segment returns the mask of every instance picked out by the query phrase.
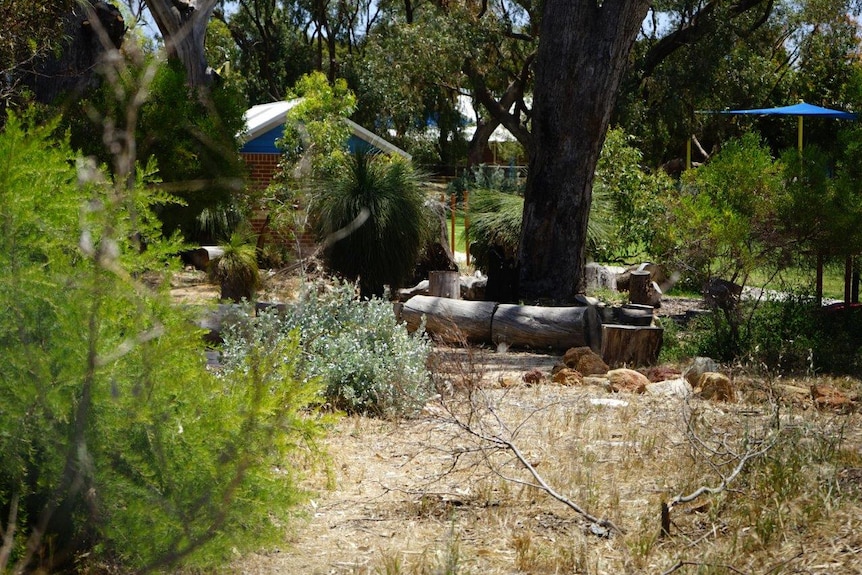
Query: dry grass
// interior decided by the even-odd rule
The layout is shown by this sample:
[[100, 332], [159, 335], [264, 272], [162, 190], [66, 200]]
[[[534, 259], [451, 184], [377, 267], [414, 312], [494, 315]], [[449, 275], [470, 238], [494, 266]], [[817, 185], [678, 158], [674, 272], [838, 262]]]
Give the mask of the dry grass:
[[[297, 521], [283, 549], [241, 559], [232, 569], [243, 573], [364, 574], [659, 573], [862, 573], [862, 428], [859, 414], [840, 415], [816, 412], [799, 397], [780, 401], [777, 416], [768, 400], [778, 396], [774, 382], [755, 378], [744, 379], [746, 402], [730, 405], [643, 395], [612, 396], [601, 388], [545, 385], [505, 387], [498, 384], [512, 376], [520, 357], [523, 373], [544, 361], [522, 353], [494, 372], [494, 354], [447, 354], [438, 368], [444, 399], [428, 406], [422, 416], [411, 421], [391, 422], [355, 417], [342, 419], [328, 440], [336, 481], [334, 490], [324, 490], [325, 477], [313, 479], [308, 487], [319, 492], [305, 508], [308, 517]], [[625, 531], [622, 535], [597, 536], [584, 519], [537, 487], [509, 451], [493, 449], [464, 430], [464, 421], [486, 431], [496, 431], [512, 440], [549, 484], [589, 512], [608, 519]], [[721, 455], [750, 449], [759, 439], [776, 434], [779, 440], [764, 456], [752, 460], [726, 491], [672, 509], [671, 536], [660, 538], [660, 504], [703, 485], [716, 486], [734, 461]], [[699, 451], [693, 448], [692, 429], [703, 444]], [[845, 388], [859, 384], [847, 380], [834, 382]], [[602, 405], [609, 397], [623, 402]], [[716, 452], [705, 458], [704, 446]]]

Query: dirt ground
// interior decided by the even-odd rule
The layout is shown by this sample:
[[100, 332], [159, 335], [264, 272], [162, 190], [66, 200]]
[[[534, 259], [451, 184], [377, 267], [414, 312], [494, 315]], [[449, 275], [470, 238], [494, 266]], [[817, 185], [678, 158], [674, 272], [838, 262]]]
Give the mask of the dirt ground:
[[[520, 377], [534, 368], [547, 373], [561, 357], [515, 351], [437, 349], [436, 364], [443, 372], [443, 395], [430, 402], [418, 417], [403, 422], [345, 416], [326, 438], [330, 474], [318, 471], [304, 482], [311, 495], [288, 528], [283, 546], [239, 558], [225, 571], [252, 575], [287, 574], [334, 575], [581, 573], [862, 573], [862, 415], [817, 412], [806, 395], [810, 382], [773, 379], [733, 373], [743, 401], [730, 405], [661, 395], [613, 394], [600, 386], [565, 387], [546, 382], [528, 387]], [[802, 451], [825, 445], [841, 450], [841, 458], [792, 468], [793, 475], [829, 489], [795, 496], [746, 499], [743, 490], [731, 489], [673, 509], [671, 537], [658, 538], [662, 503], [702, 485], [718, 486], [722, 465], [713, 460], [745, 449], [753, 437], [764, 436], [779, 420]], [[537, 479], [525, 472], [514, 451], [487, 438], [507, 439], [557, 494], [621, 529], [599, 528], [536, 485]], [[187, 285], [171, 290], [178, 301], [212, 301], [210, 290]], [[678, 316], [700, 305], [698, 300], [667, 300], [659, 313]], [[293, 289], [287, 281], [271, 292], [276, 299]], [[859, 382], [839, 381], [834, 384], [859, 392]], [[691, 429], [700, 421], [703, 440]], [[709, 445], [715, 458], [701, 457]], [[757, 479], [752, 475], [738, 484], [749, 485]], [[791, 391], [779, 397], [778, 388]]]
[[[716, 570], [680, 569], [680, 573], [862, 573], [862, 503], [857, 495], [843, 500], [822, 523], [807, 529], [795, 525], [785, 542], [769, 546], [768, 551], [739, 557], [739, 548], [761, 549], [754, 529], [696, 509], [721, 503], [721, 497], [707, 498], [680, 510], [671, 539], [659, 540], [660, 504], [678, 491], [692, 489], [685, 457], [679, 458], [685, 439], [681, 424], [682, 400], [663, 397], [626, 395], [612, 396], [600, 388], [569, 388], [547, 385], [502, 390], [492, 385], [487, 396], [531, 464], [559, 491], [627, 532], [621, 535], [595, 534], [579, 515], [533, 486], [508, 455], [492, 449], [476, 451], [479, 444], [459, 427], [445, 407], [433, 403], [416, 419], [396, 423], [351, 416], [341, 421], [327, 439], [335, 485], [325, 489], [322, 476], [308, 485], [316, 491], [282, 547], [243, 558], [234, 567], [236, 572], [264, 575], [279, 573], [324, 574], [468, 573], [475, 574], [552, 573], [666, 573], [679, 562], [704, 562], [725, 567]], [[764, 406], [746, 404], [717, 406], [702, 404], [697, 408], [731, 426], [742, 420], [750, 425], [769, 416]], [[843, 423], [858, 454], [860, 444], [858, 415], [852, 415]], [[809, 413], [821, 424], [831, 418]], [[525, 367], [539, 360], [525, 357]], [[827, 470], [836, 477], [847, 470]], [[795, 568], [780, 569], [785, 562]]]

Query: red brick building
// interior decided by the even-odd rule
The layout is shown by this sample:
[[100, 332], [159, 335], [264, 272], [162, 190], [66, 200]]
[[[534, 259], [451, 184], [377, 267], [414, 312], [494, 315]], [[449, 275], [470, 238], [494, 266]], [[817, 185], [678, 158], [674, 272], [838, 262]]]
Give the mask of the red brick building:
[[[245, 114], [246, 127], [242, 139], [243, 144], [240, 150], [248, 168], [249, 178], [249, 187], [254, 190], [261, 190], [267, 187], [278, 170], [282, 154], [276, 143], [283, 135], [287, 112], [301, 100], [296, 99], [252, 106]], [[345, 117], [345, 121], [350, 128], [351, 135], [347, 144], [351, 150], [370, 149], [392, 154], [397, 154], [409, 159], [410, 155], [396, 146]], [[314, 250], [313, 238], [304, 230], [300, 234], [300, 257], [308, 255]], [[266, 235], [266, 227], [267, 215], [264, 208], [252, 221], [256, 233]]]

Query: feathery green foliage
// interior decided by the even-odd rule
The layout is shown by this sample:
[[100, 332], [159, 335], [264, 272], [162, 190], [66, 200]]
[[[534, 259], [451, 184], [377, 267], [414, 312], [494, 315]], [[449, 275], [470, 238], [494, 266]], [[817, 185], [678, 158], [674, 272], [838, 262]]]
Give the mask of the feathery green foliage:
[[0, 285], [0, 397], [0, 512], [5, 540], [13, 542], [0, 553], [0, 570], [60, 572], [108, 561], [122, 570], [159, 569], [179, 564], [207, 569], [223, 564], [234, 548], [241, 551], [280, 541], [292, 507], [302, 495], [296, 479], [324, 426], [313, 407], [319, 400], [319, 382], [296, 374], [300, 356], [296, 339], [279, 342], [277, 359], [252, 347], [246, 361], [217, 375], [206, 369], [201, 334], [190, 312], [173, 306], [167, 293], [155, 293], [137, 281], [140, 270], [166, 269], [162, 255], [177, 252], [178, 244], [160, 239], [153, 206], [167, 198], [153, 197], [150, 186], [117, 184], [88, 162], [76, 161], [67, 142], [53, 137], [53, 125], [38, 127], [11, 115], [0, 138]]
[[[620, 129], [611, 129], [608, 134], [596, 171], [587, 232], [590, 251], [595, 258], [605, 261], [621, 258], [633, 251], [641, 251], [650, 240], [653, 233], [649, 215], [656, 208], [658, 196], [670, 187], [670, 180], [663, 176], [644, 173], [639, 164], [642, 155], [627, 143], [625, 134]], [[489, 249], [494, 246], [503, 250], [503, 257], [514, 258], [518, 250], [523, 209], [522, 191], [513, 187], [510, 180], [499, 177], [501, 170], [494, 174], [478, 168], [466, 185], [471, 191], [469, 203], [470, 226], [468, 234], [477, 267], [487, 270]]]
[[397, 157], [358, 151], [354, 154], [344, 156], [332, 172], [320, 182], [312, 200], [311, 207], [319, 238], [325, 243], [325, 256], [328, 266], [348, 279], [358, 281], [364, 297], [383, 295], [385, 285], [398, 288], [413, 272], [428, 230], [425, 196], [419, 184], [419, 178], [409, 161]]

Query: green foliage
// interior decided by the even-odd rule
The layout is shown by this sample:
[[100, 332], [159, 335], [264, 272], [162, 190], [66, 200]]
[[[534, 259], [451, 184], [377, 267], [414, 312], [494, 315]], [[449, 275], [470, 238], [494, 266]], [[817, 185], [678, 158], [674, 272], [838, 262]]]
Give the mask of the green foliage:
[[681, 190], [661, 197], [665, 209], [659, 210], [651, 252], [672, 269], [680, 271], [691, 285], [699, 289], [708, 278], [719, 277], [742, 283], [755, 267], [763, 266], [774, 253], [762, 249], [771, 236], [775, 223], [774, 207], [782, 182], [780, 165], [773, 161], [767, 148], [752, 134], [728, 144], [706, 165], [684, 173]]
[[343, 79], [336, 80], [334, 84], [330, 84], [322, 73], [314, 72], [300, 78], [294, 87], [291, 96], [302, 99], [288, 111], [283, 138], [278, 144], [285, 152], [285, 165], [294, 166], [307, 155], [312, 167], [312, 174], [317, 175], [330, 169], [346, 151], [351, 129], [343, 120], [351, 115], [355, 106], [355, 97]]
[[239, 154], [237, 136], [244, 128], [245, 101], [237, 87], [227, 83], [213, 87], [209, 94], [193, 92], [186, 84], [185, 75], [180, 62], [169, 60], [157, 70], [150, 89], [149, 98], [142, 108], [138, 130], [139, 154], [143, 157], [155, 156], [162, 181], [173, 183], [177, 194], [189, 204], [186, 209], [163, 212], [162, 218], [168, 230], [180, 229], [188, 238], [195, 234], [194, 219], [204, 208], [229, 203], [232, 195], [241, 189], [244, 170]]
[[227, 26], [240, 49], [240, 54], [235, 67], [245, 79], [249, 101], [254, 104], [282, 99], [289, 88], [304, 74], [310, 73], [314, 66], [314, 48], [306, 39], [301, 27], [295, 25], [290, 13], [275, 0], [239, 3], [236, 11], [230, 15]]
[[240, 302], [244, 299], [251, 300], [255, 292], [261, 285], [260, 273], [258, 266], [256, 245], [249, 236], [241, 231], [233, 232], [228, 241], [219, 245], [222, 250], [222, 254], [213, 259], [209, 264], [207, 272], [211, 280], [220, 284], [221, 290], [221, 299], [229, 299], [235, 302]]
[[706, 355], [725, 362], [740, 361], [775, 373], [790, 374], [803, 374], [820, 373], [862, 375], [862, 333], [859, 309], [820, 308], [809, 294], [791, 294], [780, 301], [744, 302], [740, 314], [741, 321], [736, 326], [732, 325], [727, 316], [717, 312], [694, 320], [682, 334], [680, 349], [682, 356]]
[[517, 254], [520, 237], [523, 209], [523, 196], [493, 189], [480, 188], [472, 191], [469, 197], [469, 209], [470, 225], [467, 232], [475, 267], [488, 271], [489, 267], [491, 250], [494, 249], [503, 252], [497, 255], [506, 258], [514, 258]]
[[[201, 336], [189, 312], [172, 306], [168, 294], [152, 292], [136, 280], [138, 270], [153, 269], [159, 254], [175, 252], [178, 246], [158, 237], [151, 187], [114, 183], [88, 162], [76, 162], [67, 142], [53, 139], [54, 126], [34, 127], [11, 115], [0, 138], [0, 268], [0, 308], [0, 348], [5, 359], [0, 364], [0, 504], [4, 533], [15, 542], [6, 569], [54, 572], [85, 569], [89, 563], [108, 562], [123, 570], [163, 568], [179, 563], [210, 571], [230, 557], [232, 548], [241, 551], [281, 541], [283, 525], [302, 492], [297, 488], [299, 457], [314, 453], [314, 441], [324, 427], [315, 409], [320, 383], [296, 374], [300, 358], [296, 340], [279, 342], [275, 357], [250, 348], [245, 361], [216, 375], [206, 369]], [[146, 235], [147, 251], [139, 251], [139, 229]]]
[[600, 224], [602, 228], [591, 234], [590, 249], [596, 261], [617, 261], [639, 255], [650, 245], [656, 232], [654, 224], [657, 215], [661, 210], [661, 199], [673, 191], [673, 182], [664, 172], [648, 173], [642, 167], [642, 153], [631, 144], [631, 137], [617, 127], [609, 130], [597, 165], [593, 189], [593, 200], [594, 206], [591, 210], [590, 223]]
[[[397, 135], [397, 143], [432, 164], [455, 163], [454, 148], [464, 142], [458, 142], [461, 122], [455, 103], [456, 92], [451, 87], [458, 85], [465, 56], [479, 43], [480, 29], [475, 23], [465, 19], [465, 11], [453, 6], [451, 11], [422, 10], [413, 24], [406, 26], [394, 20], [379, 27], [369, 39], [363, 59], [355, 64], [359, 79], [360, 115], [362, 121], [376, 126], [378, 130], [392, 129]], [[436, 137], [428, 137], [426, 129], [431, 118], [439, 131]]]
[[[93, 156], [111, 167], [115, 173], [121, 173], [122, 166], [114, 165], [117, 150], [128, 144], [123, 130], [133, 130], [136, 156], [155, 160], [162, 185], [183, 201], [159, 212], [166, 233], [179, 231], [187, 238], [199, 238], [200, 232], [196, 219], [204, 209], [222, 209], [232, 203], [243, 186], [244, 166], [238, 152], [238, 135], [244, 128], [245, 101], [239, 85], [229, 79], [207, 91], [197, 91], [188, 87], [182, 65], [173, 58], [162, 64], [129, 48], [125, 53], [128, 59], [119, 66], [120, 72], [113, 71], [100, 90], [70, 108], [63, 118], [72, 135], [72, 144], [84, 154]], [[140, 106], [139, 116], [127, 116], [126, 109], [131, 106]], [[106, 138], [117, 140], [106, 149]], [[125, 126], [126, 120], [136, 122], [134, 126]], [[141, 92], [141, 86], [148, 87], [148, 92]], [[142, 96], [147, 96], [146, 102], [139, 101]]]
[[412, 274], [427, 235], [429, 219], [425, 205], [425, 195], [419, 184], [419, 178], [409, 161], [396, 157], [359, 151], [354, 154], [341, 157], [339, 161], [319, 184], [311, 200], [312, 219], [317, 225], [318, 238], [325, 243], [324, 255], [328, 266], [348, 279], [359, 282], [364, 297], [382, 295], [386, 284], [395, 289]]
[[430, 350], [430, 342], [422, 333], [408, 334], [404, 325], [397, 323], [390, 303], [382, 299], [358, 300], [355, 287], [347, 282], [333, 285], [306, 285], [295, 304], [291, 305], [285, 313], [264, 313], [260, 317], [238, 322], [225, 336], [224, 355], [226, 365], [232, 367], [245, 361], [250, 349], [262, 348], [269, 355], [277, 354], [278, 342], [298, 336], [303, 349], [304, 359], [301, 369], [306, 375], [319, 378], [325, 386], [326, 401], [336, 409], [388, 417], [399, 417], [413, 414], [421, 408], [432, 392], [426, 361]]
[[778, 215], [778, 229], [797, 250], [812, 254], [856, 254], [862, 245], [862, 208], [858, 200], [859, 158], [859, 143], [849, 140], [840, 163], [833, 170], [831, 158], [817, 146], [807, 146], [801, 155], [793, 149], [782, 154], [782, 162], [785, 167], [785, 185], [777, 207]]

